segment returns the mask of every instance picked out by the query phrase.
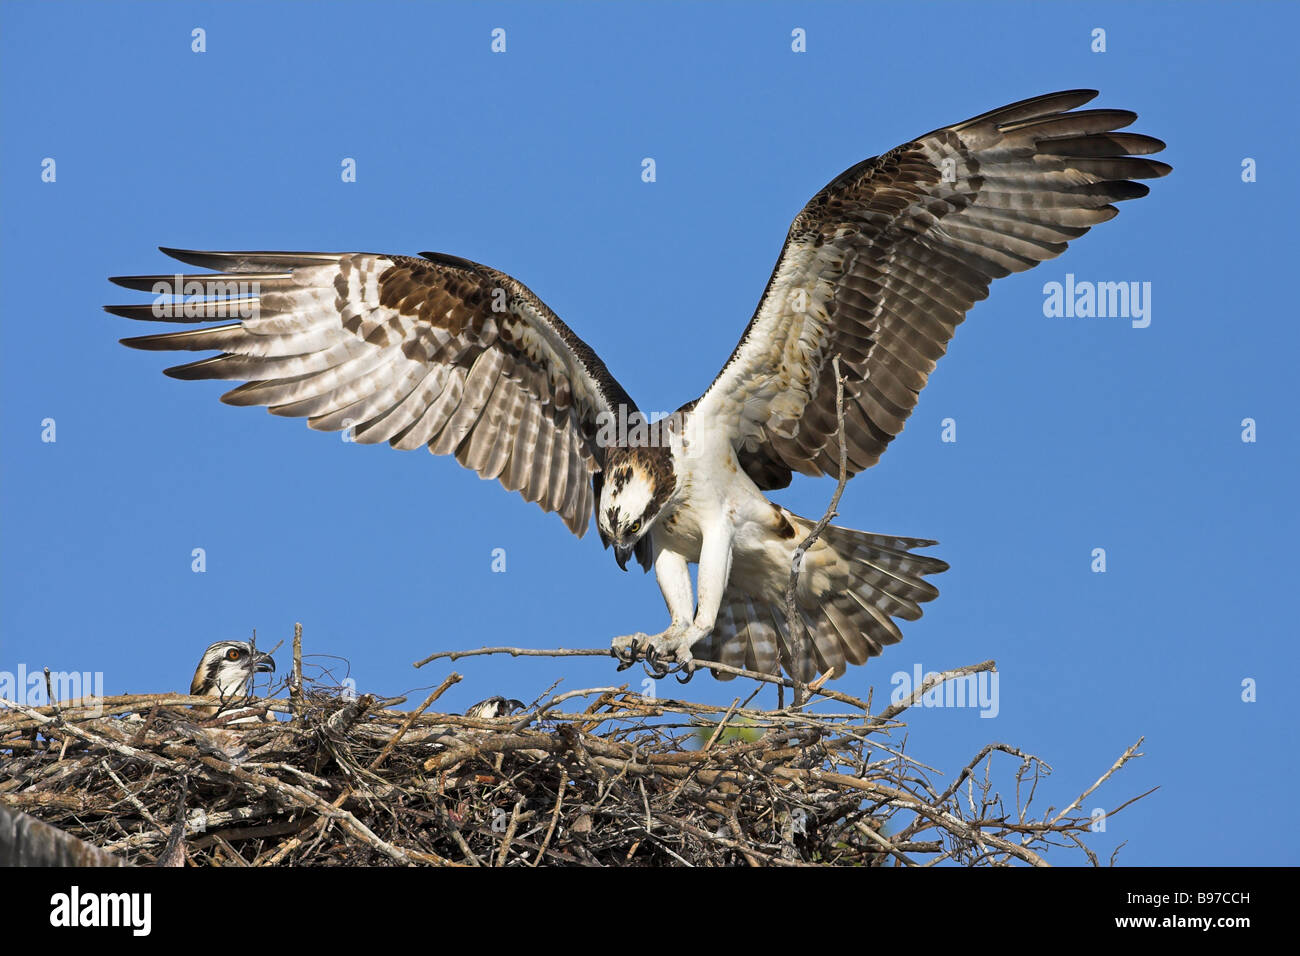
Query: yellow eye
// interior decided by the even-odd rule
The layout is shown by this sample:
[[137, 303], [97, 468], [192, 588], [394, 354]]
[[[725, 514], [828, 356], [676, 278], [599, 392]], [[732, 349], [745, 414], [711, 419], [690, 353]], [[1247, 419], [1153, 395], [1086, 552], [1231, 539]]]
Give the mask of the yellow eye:
[[235, 648], [230, 648], [226, 654], [226, 658], [230, 661], [236, 661], [241, 657], [241, 652]]
[[629, 527], [629, 532], [634, 534], [640, 531], [641, 525], [641, 521], [638, 519], [632, 523]]

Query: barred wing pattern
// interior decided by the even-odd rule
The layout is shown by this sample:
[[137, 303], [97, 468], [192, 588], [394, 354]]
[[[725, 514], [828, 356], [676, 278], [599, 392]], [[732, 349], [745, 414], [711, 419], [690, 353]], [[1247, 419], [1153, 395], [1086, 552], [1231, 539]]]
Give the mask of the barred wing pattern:
[[1069, 241], [1118, 214], [1114, 202], [1145, 196], [1149, 187], [1131, 180], [1165, 176], [1170, 166], [1142, 157], [1165, 147], [1157, 138], [1115, 131], [1132, 124], [1137, 114], [1119, 110], [1075, 110], [1098, 94], [1082, 89], [1028, 99], [933, 132], [845, 171], [812, 198], [795, 219], [757, 311], [724, 369], [693, 409], [729, 426], [742, 466], [761, 489], [786, 487], [793, 471], [813, 476], [839, 473], [833, 358], [838, 355], [845, 380], [847, 466], [851, 475], [872, 466], [900, 431], [956, 328], [993, 279], [1030, 268], [1063, 252]]
[[363, 253], [203, 252], [163, 249], [181, 262], [219, 272], [205, 275], [117, 277], [115, 284], [142, 291], [201, 289], [205, 294], [168, 307], [169, 295], [152, 304], [105, 307], [110, 313], [138, 320], [192, 322], [235, 314], [249, 316], [236, 323], [123, 339], [129, 347], [153, 350], [219, 350], [222, 354], [165, 370], [174, 378], [245, 380], [221, 399], [231, 405], [265, 405], [272, 414], [307, 418], [309, 427], [331, 431], [351, 427], [356, 441], [454, 455], [461, 464], [559, 515], [574, 534], [585, 534], [594, 504], [593, 481], [604, 461], [596, 436], [602, 415], [636, 407], [594, 352], [524, 285], [499, 271], [455, 257], [425, 252], [421, 258]]

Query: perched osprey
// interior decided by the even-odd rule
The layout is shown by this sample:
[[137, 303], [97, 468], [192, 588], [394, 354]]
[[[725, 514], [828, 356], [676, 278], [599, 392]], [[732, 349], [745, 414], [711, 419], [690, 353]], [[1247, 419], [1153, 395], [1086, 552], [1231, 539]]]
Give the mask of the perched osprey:
[[[443, 254], [162, 251], [217, 274], [115, 278], [118, 285], [156, 294], [152, 304], [107, 307], [126, 318], [183, 322], [236, 318], [215, 326], [122, 340], [140, 349], [219, 351], [219, 355], [166, 370], [173, 378], [245, 380], [222, 400], [308, 420], [316, 430], [352, 429], [356, 441], [445, 454], [559, 516], [581, 537], [595, 508], [599, 536], [625, 570], [629, 556], [655, 571], [672, 619], [665, 631], [615, 638], [612, 651], [629, 661], [642, 652], [657, 662], [717, 661], [767, 673], [840, 674], [902, 638], [894, 618], [913, 620], [938, 591], [923, 578], [948, 566], [913, 550], [936, 542], [829, 527], [804, 558], [796, 596], [806, 641], [788, 641], [783, 601], [794, 552], [814, 523], [768, 500], [762, 492], [787, 486], [793, 474], [839, 476], [834, 360], [838, 357], [844, 382], [847, 472], [853, 475], [873, 465], [901, 429], [957, 326], [995, 278], [1030, 269], [1117, 212], [1114, 203], [1148, 193], [1136, 180], [1164, 176], [1171, 167], [1145, 157], [1165, 145], [1149, 136], [1119, 132], [1137, 117], [1123, 110], [1080, 110], [1096, 91], [1067, 91], [1028, 99], [932, 132], [848, 169], [815, 195], [796, 217], [754, 316], [718, 376], [701, 396], [652, 429], [599, 357], [521, 282], [490, 267]], [[698, 563], [698, 595], [693, 595], [688, 564]], [[790, 646], [808, 648], [792, 661]]]
[[[254, 653], [248, 643], [240, 641], [219, 641], [210, 645], [205, 651], [194, 674], [190, 688], [190, 695], [216, 698], [222, 703], [228, 703], [246, 696], [250, 693], [252, 680], [257, 673], [275, 672], [275, 663], [271, 656], [260, 652]], [[218, 712], [219, 706], [194, 708], [196, 713], [212, 716]]]

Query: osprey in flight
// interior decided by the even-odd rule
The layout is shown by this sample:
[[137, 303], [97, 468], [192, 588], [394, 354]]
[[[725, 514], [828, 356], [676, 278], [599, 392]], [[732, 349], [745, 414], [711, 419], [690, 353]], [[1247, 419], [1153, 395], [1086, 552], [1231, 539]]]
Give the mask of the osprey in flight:
[[[1024, 100], [933, 132], [849, 168], [816, 194], [796, 216], [754, 316], [711, 386], [653, 429], [602, 360], [526, 286], [493, 268], [444, 254], [162, 251], [211, 274], [114, 278], [116, 284], [156, 295], [151, 304], [106, 307], [130, 319], [182, 322], [235, 318], [223, 324], [122, 340], [139, 349], [217, 351], [218, 355], [166, 370], [172, 378], [244, 380], [221, 398], [231, 405], [260, 405], [323, 430], [351, 429], [356, 441], [444, 454], [561, 517], [572, 532], [584, 535], [594, 508], [599, 535], [624, 569], [630, 556], [655, 572], [672, 618], [665, 631], [615, 638], [612, 651], [627, 662], [642, 654], [655, 663], [719, 662], [760, 672], [837, 676], [902, 638], [894, 618], [913, 620], [938, 592], [924, 577], [947, 568], [945, 562], [913, 551], [936, 542], [829, 527], [805, 555], [795, 592], [803, 634], [788, 638], [784, 597], [794, 553], [814, 524], [764, 497], [799, 474], [839, 476], [835, 359], [844, 382], [845, 457], [849, 476], [871, 467], [902, 428], [958, 324], [995, 278], [1030, 269], [1118, 212], [1114, 204], [1149, 192], [1138, 180], [1166, 175], [1170, 166], [1144, 157], [1164, 148], [1156, 138], [1118, 131], [1136, 120], [1132, 111], [1077, 109], [1097, 94], [1079, 89]], [[688, 564], [698, 563], [698, 595], [693, 595]]]

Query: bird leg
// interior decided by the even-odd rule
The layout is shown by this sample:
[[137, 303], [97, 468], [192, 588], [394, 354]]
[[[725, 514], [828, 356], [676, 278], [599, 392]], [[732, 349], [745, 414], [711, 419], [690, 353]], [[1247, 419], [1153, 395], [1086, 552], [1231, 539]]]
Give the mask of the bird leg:
[[[653, 676], [661, 677], [675, 670], [694, 670], [692, 646], [712, 631], [729, 574], [731, 562], [731, 538], [728, 530], [720, 529], [715, 533], [706, 535], [701, 557], [698, 579], [700, 583], [699, 604], [695, 609], [688, 566], [685, 556], [665, 549], [657, 550], [654, 564], [656, 576], [673, 620], [664, 631], [650, 636], [640, 633], [614, 638], [610, 653], [620, 660], [620, 670], [632, 665], [641, 656], [651, 666]], [[671, 663], [679, 666], [665, 670]]]
[[620, 670], [643, 657], [650, 664], [657, 677], [665, 676], [657, 673], [668, 663], [677, 662], [684, 664], [690, 660], [689, 643], [684, 643], [683, 639], [691, 629], [691, 620], [694, 602], [688, 565], [684, 556], [660, 546], [655, 551], [654, 565], [656, 577], [671, 616], [669, 628], [653, 636], [640, 633], [614, 638], [611, 654], [620, 660]]

